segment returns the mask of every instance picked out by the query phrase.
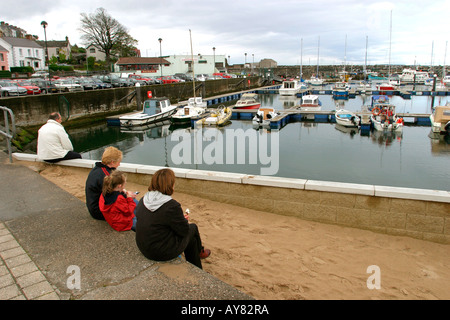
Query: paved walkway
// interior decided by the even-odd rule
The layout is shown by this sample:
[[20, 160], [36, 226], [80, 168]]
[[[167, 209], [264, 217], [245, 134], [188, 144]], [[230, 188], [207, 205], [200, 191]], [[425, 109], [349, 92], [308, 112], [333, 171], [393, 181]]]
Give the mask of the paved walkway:
[[91, 218], [84, 203], [75, 197], [56, 186], [29, 168], [16, 163], [10, 164], [7, 155], [0, 151], [0, 228], [0, 300], [14, 299], [37, 300], [49, 299], [120, 300], [251, 300], [254, 299], [180, 258], [167, 262], [157, 262], [146, 259], [139, 251], [136, 245], [134, 232], [116, 232], [104, 221], [95, 220]]

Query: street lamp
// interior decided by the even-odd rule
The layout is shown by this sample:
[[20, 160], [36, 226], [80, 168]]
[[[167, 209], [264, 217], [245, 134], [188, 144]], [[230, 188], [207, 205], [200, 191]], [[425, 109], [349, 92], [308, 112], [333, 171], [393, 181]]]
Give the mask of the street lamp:
[[253, 58], [251, 70], [252, 75], [253, 77], [253, 73], [254, 61], [254, 54], [252, 54], [252, 60]]
[[45, 59], [48, 67], [49, 79], [50, 77], [50, 71], [49, 60], [48, 49], [46, 33], [46, 28], [48, 24], [46, 21], [42, 21], [41, 24], [43, 26], [44, 30], [45, 41], [46, 51], [46, 59]]
[[159, 38], [158, 40], [160, 44], [160, 67], [161, 79], [163, 75], [162, 70], [162, 51], [161, 46], [162, 38]]
[[213, 47], [212, 50], [213, 48], [213, 78], [215, 81], [215, 49], [217, 48]]
[[245, 57], [244, 69], [244, 73], [245, 71], [247, 60], [247, 53], [244, 53]]

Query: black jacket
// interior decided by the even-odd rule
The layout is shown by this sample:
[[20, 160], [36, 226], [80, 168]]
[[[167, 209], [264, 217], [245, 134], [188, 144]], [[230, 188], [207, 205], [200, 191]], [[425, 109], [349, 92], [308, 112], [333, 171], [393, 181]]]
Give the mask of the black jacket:
[[172, 199], [164, 204], [155, 211], [151, 212], [145, 206], [142, 198], [138, 204], [136, 210], [137, 223], [136, 228], [136, 242], [139, 249], [145, 257], [152, 260], [163, 261], [174, 259], [184, 251], [189, 241], [189, 222], [184, 216], [181, 206], [177, 201]]
[[108, 175], [115, 169], [109, 167], [105, 165], [100, 162], [96, 162], [95, 166], [90, 172], [86, 181], [85, 190], [86, 200], [86, 204], [90, 214], [94, 219], [101, 220], [105, 220], [99, 208], [99, 199], [102, 192], [103, 182], [104, 177], [108, 174]]

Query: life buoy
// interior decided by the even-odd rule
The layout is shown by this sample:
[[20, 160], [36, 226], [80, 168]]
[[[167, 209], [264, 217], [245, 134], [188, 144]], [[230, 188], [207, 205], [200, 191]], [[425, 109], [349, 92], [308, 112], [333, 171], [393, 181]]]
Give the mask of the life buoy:
[[380, 115], [381, 111], [382, 110], [378, 107], [376, 107], [372, 109], [372, 113], [375, 117], [376, 116]]

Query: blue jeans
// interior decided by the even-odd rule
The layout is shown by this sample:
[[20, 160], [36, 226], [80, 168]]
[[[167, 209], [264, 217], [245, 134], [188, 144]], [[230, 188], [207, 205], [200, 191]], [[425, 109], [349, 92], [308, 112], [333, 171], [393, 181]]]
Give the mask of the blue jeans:
[[[131, 229], [132, 231], [136, 231], [136, 227], [137, 219], [136, 215], [135, 215], [133, 219], [133, 224]], [[136, 205], [138, 204], [138, 200], [134, 199], [134, 201], [136, 204]], [[134, 210], [134, 214], [136, 214], [136, 209]]]

